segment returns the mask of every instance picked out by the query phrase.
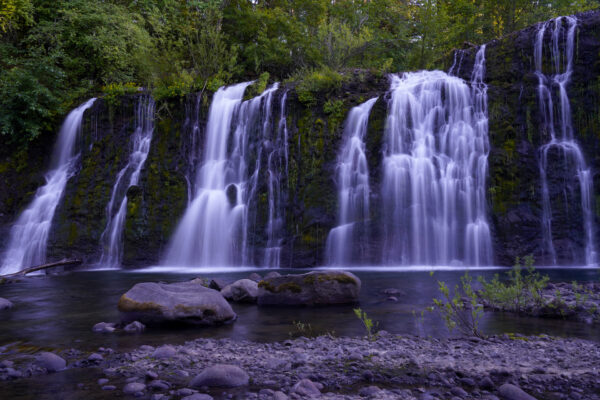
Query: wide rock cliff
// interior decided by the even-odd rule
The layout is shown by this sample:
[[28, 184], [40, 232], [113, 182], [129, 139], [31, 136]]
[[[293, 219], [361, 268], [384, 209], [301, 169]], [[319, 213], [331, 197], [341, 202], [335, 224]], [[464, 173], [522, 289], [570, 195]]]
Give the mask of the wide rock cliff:
[[[365, 141], [371, 190], [368, 226], [370, 240], [364, 244], [363, 263], [380, 264], [382, 259], [382, 210], [381, 201], [382, 159], [388, 100], [389, 78], [366, 71], [345, 71], [345, 81], [332, 88], [311, 92], [309, 97], [293, 83], [281, 85], [274, 97], [271, 126], [276, 127], [284, 103], [288, 135], [288, 171], [281, 179], [280, 205], [284, 221], [281, 233], [281, 267], [300, 267], [322, 265], [325, 261], [325, 245], [328, 232], [336, 225], [337, 209], [336, 168], [345, 119], [350, 108], [374, 97], [379, 97], [371, 112]], [[533, 253], [538, 264], [550, 263], [542, 243], [542, 204], [539, 163], [540, 147], [550, 139], [543, 133], [538, 96], [538, 79], [534, 72], [534, 40], [538, 28], [534, 26], [489, 43], [486, 48], [490, 147], [487, 197], [496, 264], [511, 265], [515, 257]], [[211, 94], [204, 92], [185, 97], [157, 102], [153, 137], [149, 154], [137, 185], [127, 189], [128, 204], [123, 235], [123, 264], [128, 267], [155, 264], [164, 256], [168, 242], [193, 195], [193, 184], [202, 147]], [[69, 181], [63, 199], [56, 212], [49, 243], [48, 258], [81, 257], [88, 263], [98, 262], [102, 249], [100, 238], [106, 225], [106, 209], [117, 174], [127, 162], [136, 121], [135, 105], [141, 95], [122, 98], [118, 105], [99, 100], [87, 114], [80, 145], [81, 155], [78, 170]], [[600, 196], [599, 156], [600, 124], [600, 11], [577, 15], [578, 21], [573, 74], [568, 88], [575, 134], [594, 177], [595, 228], [599, 226]], [[558, 155], [550, 153], [548, 177], [552, 210], [553, 239], [559, 265], [583, 264], [585, 243], [578, 181]], [[33, 144], [29, 153], [8, 155], [0, 161], [0, 180], [7, 189], [0, 194], [1, 245], [5, 245], [10, 224], [31, 198], [42, 180], [51, 140], [44, 138]], [[260, 168], [256, 193], [249, 203], [249, 225], [247, 235], [250, 263], [262, 265], [268, 238], [266, 228], [269, 212], [268, 196], [267, 157], [257, 158], [258, 148], [273, 145], [256, 133], [250, 139], [249, 175]], [[477, 47], [460, 50], [461, 68], [453, 71], [466, 81], [470, 80]], [[455, 57], [449, 57], [447, 70]]]

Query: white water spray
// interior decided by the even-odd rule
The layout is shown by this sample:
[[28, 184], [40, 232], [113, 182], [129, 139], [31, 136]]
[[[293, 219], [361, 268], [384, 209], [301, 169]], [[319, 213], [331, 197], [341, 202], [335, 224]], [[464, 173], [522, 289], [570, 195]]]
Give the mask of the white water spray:
[[277, 130], [277, 135], [271, 142], [271, 150], [269, 153], [267, 162], [268, 196], [268, 220], [266, 229], [267, 237], [267, 243], [263, 263], [264, 267], [279, 268], [281, 263], [281, 249], [284, 224], [282, 189], [282, 180], [288, 176], [288, 130], [286, 116], [286, 112], [287, 90], [282, 96], [280, 104], [280, 115]]
[[364, 139], [367, 132], [369, 115], [374, 104], [378, 98], [373, 98], [362, 104], [351, 109], [347, 118], [343, 135], [343, 142], [341, 151], [338, 157], [337, 172], [338, 200], [338, 225], [329, 232], [326, 245], [326, 254], [329, 265], [348, 265], [360, 262], [364, 251], [360, 251], [369, 236], [365, 234], [358, 238], [357, 225], [362, 224], [363, 231], [366, 231], [365, 223], [369, 216], [369, 198], [370, 194], [369, 175]]
[[75, 144], [81, 129], [84, 112], [93, 105], [96, 98], [92, 98], [69, 113], [60, 130], [57, 142], [55, 146], [50, 170], [46, 173], [46, 184], [38, 189], [33, 200], [11, 228], [10, 239], [0, 271], [3, 274], [15, 273], [26, 267], [42, 264], [46, 261], [46, 255], [47, 241], [56, 208], [62, 196], [68, 180], [74, 174], [74, 167], [79, 155], [74, 153]]
[[489, 146], [487, 131], [486, 88], [482, 78], [485, 65], [485, 47], [478, 52], [474, 75], [474, 87], [472, 92], [464, 81], [440, 71], [424, 71], [405, 74], [401, 77], [392, 76], [391, 95], [385, 134], [382, 192], [385, 243], [383, 261], [389, 264], [420, 265], [491, 265], [493, 261], [489, 226], [486, 217], [486, 181]]
[[[576, 18], [568, 16], [555, 19], [541, 24], [537, 32], [534, 45], [535, 72], [538, 78], [538, 94], [543, 125], [543, 129], [550, 137], [550, 141], [540, 148], [540, 161], [539, 165], [542, 185], [542, 228], [544, 249], [548, 254], [553, 264], [557, 263], [557, 258], [552, 235], [552, 213], [547, 175], [548, 167], [548, 152], [556, 149], [563, 157], [566, 165], [568, 160], [574, 163], [575, 169], [575, 177], [579, 180], [585, 236], [585, 260], [588, 265], [597, 264], [597, 254], [595, 249], [593, 220], [594, 216], [592, 203], [593, 187], [591, 172], [585, 161], [582, 151], [578, 144], [574, 139], [570, 105], [567, 89], [573, 70], [573, 60], [577, 22]], [[553, 74], [543, 74], [543, 52], [544, 42], [546, 35], [550, 37], [549, 47], [553, 70]], [[559, 100], [558, 105], [559, 115], [554, 115], [555, 108], [552, 92], [552, 85], [557, 86]], [[560, 52], [561, 42], [564, 43], [564, 52]]]
[[122, 262], [123, 242], [123, 229], [128, 205], [127, 189], [138, 184], [140, 174], [149, 153], [154, 127], [154, 116], [155, 104], [153, 99], [149, 96], [141, 96], [138, 101], [136, 108], [136, 127], [131, 139], [132, 147], [127, 164], [119, 172], [112, 190], [110, 200], [106, 208], [107, 218], [107, 224], [101, 236], [102, 254], [99, 263], [100, 267], [118, 268]]
[[166, 258], [166, 264], [170, 265], [207, 267], [241, 265], [249, 263], [250, 259], [247, 250], [248, 212], [250, 201], [255, 197], [260, 167], [261, 149], [258, 150], [257, 163], [252, 176], [248, 178], [249, 137], [252, 131], [262, 135], [269, 129], [272, 96], [278, 87], [276, 83], [259, 96], [242, 103], [242, 99], [245, 89], [252, 82], [248, 82], [228, 87], [220, 88], [215, 94], [210, 108], [206, 132], [204, 156], [196, 178], [196, 193], [194, 199], [188, 208], [173, 237]]

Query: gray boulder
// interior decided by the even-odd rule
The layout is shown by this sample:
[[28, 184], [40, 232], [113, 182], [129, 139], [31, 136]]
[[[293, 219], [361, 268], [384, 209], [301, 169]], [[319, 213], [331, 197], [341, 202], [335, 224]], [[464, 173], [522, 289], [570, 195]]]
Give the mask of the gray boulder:
[[41, 367], [45, 368], [49, 372], [54, 372], [62, 370], [66, 368], [66, 361], [62, 358], [54, 353], [48, 352], [41, 352], [36, 358], [36, 363]]
[[279, 277], [267, 278], [258, 283], [259, 292], [257, 301], [259, 305], [315, 305], [357, 303], [361, 285], [360, 279], [350, 272], [340, 271], [315, 271], [310, 273], [295, 275], [284, 275]]
[[243, 302], [254, 303], [257, 301], [258, 291], [258, 285], [255, 281], [248, 279], [241, 279], [227, 286], [221, 290], [221, 294], [227, 299], [236, 302]]
[[116, 328], [116, 323], [111, 323], [101, 322], [96, 324], [92, 327], [93, 332], [107, 333], [111, 333], [114, 332]]
[[144, 331], [146, 326], [138, 321], [133, 321], [125, 326], [123, 329], [125, 332], [132, 333], [140, 333]]
[[0, 298], [0, 310], [4, 310], [9, 309], [13, 307], [13, 303], [10, 301], [4, 298]]
[[528, 394], [518, 387], [508, 383], [504, 383], [498, 390], [501, 398], [505, 400], [536, 400], [536, 398]]
[[248, 276], [248, 279], [252, 280], [256, 282], [258, 282], [262, 279], [260, 275], [256, 273], [253, 273]]
[[265, 275], [265, 279], [280, 277], [281, 275], [281, 274], [275, 271], [271, 271]]
[[199, 388], [203, 386], [214, 387], [236, 387], [249, 385], [249, 376], [245, 371], [238, 367], [233, 365], [218, 364], [213, 366], [212, 366], [205, 369], [190, 382], [190, 386]]
[[125, 321], [130, 321], [138, 320], [145, 323], [182, 322], [199, 325], [213, 325], [231, 322], [236, 319], [236, 315], [227, 301], [218, 291], [210, 289], [195, 281], [168, 284], [164, 283], [138, 283], [121, 297], [117, 306]]
[[209, 288], [214, 289], [219, 291], [223, 289], [226, 285], [227, 287], [227, 283], [225, 280], [218, 278], [213, 278], [209, 283]]

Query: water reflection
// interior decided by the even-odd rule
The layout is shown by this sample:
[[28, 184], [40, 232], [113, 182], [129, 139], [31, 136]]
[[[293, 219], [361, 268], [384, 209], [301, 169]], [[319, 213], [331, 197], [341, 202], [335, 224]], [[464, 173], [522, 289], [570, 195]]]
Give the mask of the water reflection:
[[[141, 335], [92, 333], [91, 329], [94, 324], [101, 321], [111, 322], [120, 319], [116, 306], [120, 296], [137, 282], [150, 281], [176, 282], [193, 278], [199, 274], [177, 274], [104, 271], [88, 271], [53, 277], [34, 277], [17, 283], [0, 286], [0, 297], [8, 298], [15, 303], [14, 309], [0, 313], [0, 347], [14, 342], [53, 349], [75, 347], [92, 350], [100, 346], [125, 349], [144, 344], [154, 345], [166, 342], [179, 343], [199, 337], [230, 338], [238, 340], [275, 341], [287, 339], [294, 330], [294, 321], [310, 324], [313, 332], [349, 336], [364, 335], [363, 329], [353, 312], [353, 306], [337, 306], [314, 308], [259, 307], [246, 304], [232, 304], [239, 318], [234, 324], [212, 328], [191, 327], [174, 330], [154, 328]], [[434, 313], [425, 313], [421, 318], [420, 311], [431, 304], [431, 299], [437, 295], [437, 281], [442, 280], [453, 287], [465, 271], [449, 270], [436, 271], [431, 277], [429, 272], [415, 270], [408, 272], [354, 270], [363, 282], [359, 305], [381, 328], [393, 333], [438, 337], [449, 335], [440, 317]], [[569, 336], [598, 340], [597, 328], [583, 323], [559, 320], [527, 318], [505, 313], [486, 313], [481, 322], [482, 330], [489, 334], [507, 332]], [[597, 269], [550, 269], [543, 271], [554, 281], [597, 281], [600, 276]], [[208, 278], [220, 278], [231, 281], [249, 276], [249, 271], [208, 273], [201, 275]], [[389, 301], [382, 291], [389, 288], [399, 289], [398, 302]], [[490, 279], [497, 270], [470, 270], [473, 276], [482, 275]], [[278, 270], [282, 272], [302, 273], [297, 271]]]

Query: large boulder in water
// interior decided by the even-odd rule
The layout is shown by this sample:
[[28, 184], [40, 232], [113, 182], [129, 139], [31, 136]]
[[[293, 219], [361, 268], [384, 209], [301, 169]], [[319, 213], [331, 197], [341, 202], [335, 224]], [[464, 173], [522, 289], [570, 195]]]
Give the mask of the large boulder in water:
[[256, 303], [257, 298], [258, 294], [258, 285], [255, 281], [248, 279], [241, 279], [225, 287], [221, 290], [221, 294], [227, 299], [236, 302], [243, 302]]
[[361, 285], [360, 279], [350, 272], [340, 271], [315, 271], [310, 273], [295, 275], [285, 275], [277, 277], [267, 278], [258, 283], [258, 305], [315, 305], [357, 303]]
[[137, 320], [147, 323], [181, 322], [199, 325], [213, 325], [231, 322], [236, 319], [236, 315], [227, 301], [218, 291], [210, 289], [195, 281], [168, 284], [164, 283], [138, 283], [121, 297], [118, 304], [119, 310], [122, 314], [124, 320], [129, 321]]

